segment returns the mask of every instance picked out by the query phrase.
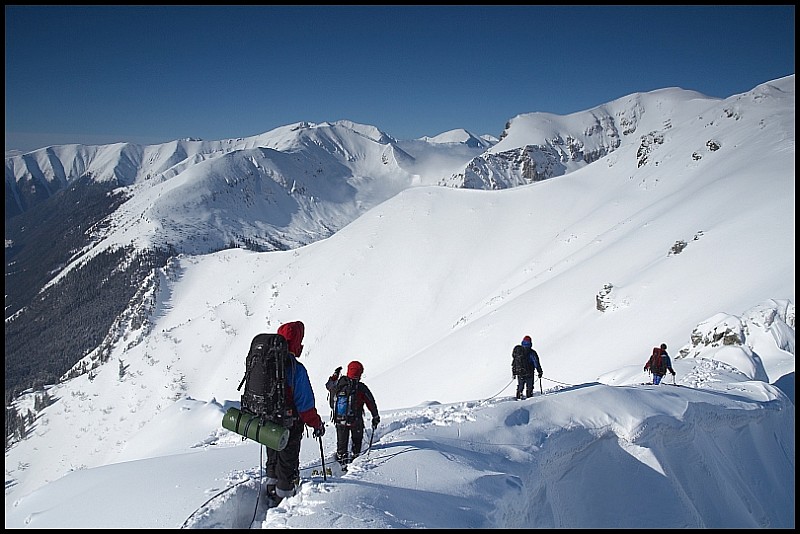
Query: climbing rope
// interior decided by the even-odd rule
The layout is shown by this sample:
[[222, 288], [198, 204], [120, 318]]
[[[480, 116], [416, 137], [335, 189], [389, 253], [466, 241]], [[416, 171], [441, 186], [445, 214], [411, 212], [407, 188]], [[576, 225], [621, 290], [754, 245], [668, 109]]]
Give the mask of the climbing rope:
[[[540, 393], [543, 394], [542, 387], [542, 381], [546, 379], [551, 382], [565, 386], [572, 387], [575, 385], [573, 384], [566, 383], [542, 376], [539, 380], [540, 384]], [[497, 397], [502, 393], [515, 381], [513, 377], [502, 389], [495, 394], [487, 398], [482, 400], [481, 402], [486, 402], [493, 399]]]
[[493, 399], [498, 396], [510, 386], [514, 380], [513, 377], [503, 388], [494, 395], [483, 400], [482, 402], [485, 402], [489, 400]]
[[562, 385], [570, 387], [574, 387], [574, 384], [571, 384], [558, 381], [550, 378], [542, 377], [541, 376], [540, 381], [546, 379], [551, 382]]

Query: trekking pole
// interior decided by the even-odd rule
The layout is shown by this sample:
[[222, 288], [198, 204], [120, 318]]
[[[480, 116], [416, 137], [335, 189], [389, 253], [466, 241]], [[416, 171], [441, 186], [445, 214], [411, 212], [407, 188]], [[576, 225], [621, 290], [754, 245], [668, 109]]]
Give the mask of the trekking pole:
[[372, 427], [372, 430], [368, 447], [367, 452], [367, 458], [369, 458], [369, 454], [371, 450], [371, 447], [372, 445], [375, 432], [375, 427]]
[[543, 395], [542, 382], [543, 379], [541, 375], [539, 376], [540, 388], [540, 394]]
[[257, 494], [256, 503], [253, 516], [250, 523], [251, 525], [255, 520], [257, 513], [260, 499], [263, 487], [264, 467], [264, 459], [263, 457], [266, 446], [262, 444], [260, 448], [260, 457], [259, 461], [260, 467], [260, 477]]
[[324, 459], [324, 456], [322, 440], [322, 436], [318, 437], [320, 448], [321, 458], [323, 477], [323, 481], [327, 481], [327, 476]]

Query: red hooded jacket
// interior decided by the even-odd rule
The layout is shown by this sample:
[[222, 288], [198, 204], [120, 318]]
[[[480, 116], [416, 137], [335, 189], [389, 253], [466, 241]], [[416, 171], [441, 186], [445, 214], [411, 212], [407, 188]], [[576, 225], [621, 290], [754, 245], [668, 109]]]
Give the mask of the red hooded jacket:
[[[309, 377], [305, 368], [300, 362], [296, 362], [296, 366], [287, 373], [291, 395], [300, 417], [305, 424], [314, 428], [319, 428], [323, 423], [314, 405], [314, 396]], [[302, 342], [304, 335], [304, 324], [300, 320], [281, 325], [276, 332], [287, 340], [288, 348], [296, 360], [302, 352], [303, 347]]]

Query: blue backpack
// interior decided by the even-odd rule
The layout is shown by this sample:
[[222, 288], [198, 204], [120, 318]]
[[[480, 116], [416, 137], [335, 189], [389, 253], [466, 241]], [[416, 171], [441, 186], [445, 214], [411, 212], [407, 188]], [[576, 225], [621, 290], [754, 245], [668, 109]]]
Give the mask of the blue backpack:
[[356, 421], [356, 403], [357, 381], [351, 379], [347, 377], [342, 377], [337, 385], [336, 394], [333, 401], [334, 415], [334, 421], [336, 425], [347, 426], [353, 426]]

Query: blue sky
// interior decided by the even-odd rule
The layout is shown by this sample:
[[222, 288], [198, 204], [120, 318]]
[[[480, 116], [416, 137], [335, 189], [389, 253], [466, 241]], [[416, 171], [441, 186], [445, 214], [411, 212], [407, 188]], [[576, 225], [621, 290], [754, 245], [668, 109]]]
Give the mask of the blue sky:
[[398, 140], [432, 136], [457, 128], [499, 137], [507, 121], [518, 114], [539, 111], [567, 115], [634, 93], [675, 86], [722, 98], [752, 89], [755, 85], [795, 73], [795, 6], [663, 6], [659, 7], [585, 6], [279, 6], [275, 7], [215, 6], [5, 6], [6, 148], [27, 151], [54, 144], [158, 143], [189, 137], [216, 140], [256, 135], [298, 121], [324, 122], [345, 119], [376, 126]]

